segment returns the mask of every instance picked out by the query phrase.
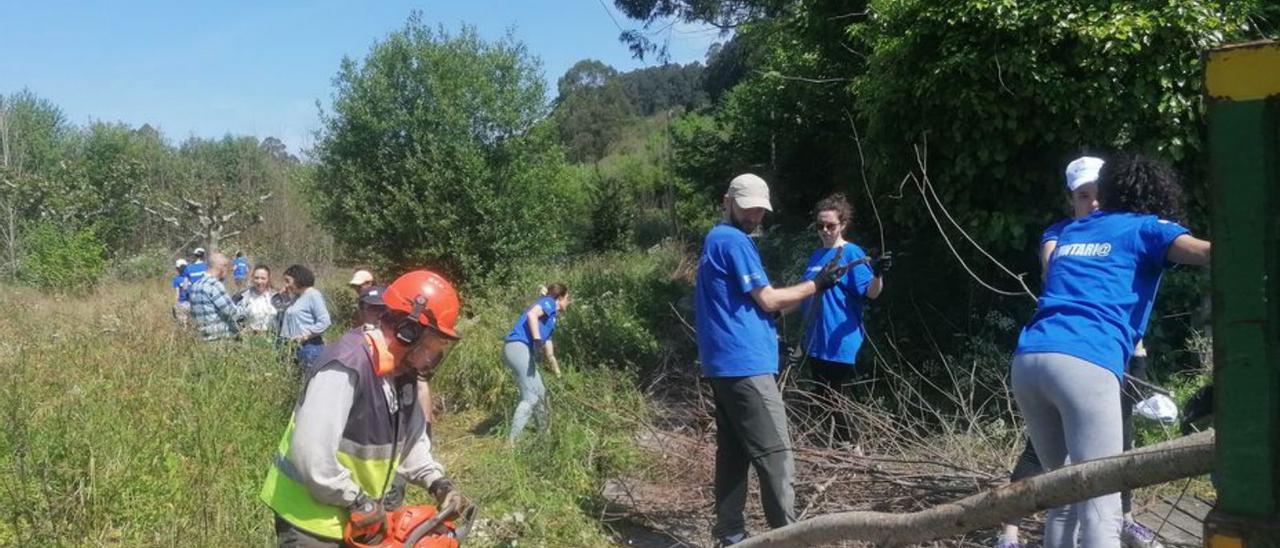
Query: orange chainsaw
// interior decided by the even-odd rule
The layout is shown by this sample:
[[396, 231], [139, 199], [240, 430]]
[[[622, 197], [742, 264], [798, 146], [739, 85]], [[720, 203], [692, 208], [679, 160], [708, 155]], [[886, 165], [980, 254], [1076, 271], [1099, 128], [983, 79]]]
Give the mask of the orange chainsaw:
[[[437, 511], [437, 507], [430, 505], [404, 507], [388, 513], [385, 521], [367, 528], [355, 529], [349, 522], [346, 526], [344, 536], [345, 545], [352, 548], [459, 548], [474, 522], [475, 506], [469, 506], [464, 512], [458, 512], [456, 508], [450, 507]], [[455, 519], [462, 517], [463, 524], [459, 526]]]

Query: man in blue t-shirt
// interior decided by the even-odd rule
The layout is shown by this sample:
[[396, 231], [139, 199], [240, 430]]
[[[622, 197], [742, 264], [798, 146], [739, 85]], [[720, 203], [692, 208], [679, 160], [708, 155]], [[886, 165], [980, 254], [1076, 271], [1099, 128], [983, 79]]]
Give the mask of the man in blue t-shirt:
[[207, 265], [205, 261], [206, 250], [202, 247], [198, 247], [193, 250], [193, 254], [194, 261], [186, 267], [185, 271], [189, 286], [193, 286], [197, 282], [201, 280], [205, 275], [207, 270]]
[[247, 260], [242, 251], [237, 251], [233, 263], [233, 278], [237, 288], [243, 288], [247, 278], [249, 270], [249, 265]]
[[793, 480], [794, 466], [784, 405], [774, 378], [778, 371], [778, 346], [773, 314], [800, 304], [805, 299], [834, 285], [846, 272], [835, 260], [827, 265], [811, 280], [785, 288], [774, 288], [769, 281], [756, 248], [748, 235], [757, 228], [771, 207], [767, 182], [754, 174], [743, 174], [733, 179], [723, 199], [724, 221], [709, 232], [703, 244], [695, 285], [696, 330], [702, 374], [711, 384], [716, 409], [717, 445], [714, 487], [716, 522], [711, 531], [721, 545], [735, 544], [746, 538], [744, 511], [747, 494], [749, 466], [754, 466], [760, 480], [762, 504], [770, 527], [776, 528], [795, 522]]

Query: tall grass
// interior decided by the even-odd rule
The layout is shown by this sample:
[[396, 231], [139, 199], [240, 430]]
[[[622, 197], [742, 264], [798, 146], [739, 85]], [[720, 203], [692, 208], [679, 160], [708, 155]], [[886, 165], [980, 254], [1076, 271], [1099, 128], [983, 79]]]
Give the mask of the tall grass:
[[[5, 287], [0, 293], [0, 414], [5, 422], [0, 446], [0, 543], [119, 545], [269, 545], [273, 540], [271, 513], [256, 496], [297, 394], [298, 384], [265, 341], [208, 345], [172, 327], [168, 283], [158, 280], [106, 283], [96, 293], [79, 298], [46, 296], [27, 289]], [[635, 380], [637, 365], [663, 358], [661, 307], [682, 287], [669, 273], [679, 264], [679, 251], [606, 255], [576, 264], [522, 272], [503, 287], [464, 297], [470, 316], [464, 326], [466, 337], [447, 358], [432, 388], [445, 410], [436, 417], [436, 451], [458, 483], [481, 507], [486, 517], [471, 545], [596, 546], [609, 543], [609, 530], [595, 518], [604, 481], [633, 469], [640, 459], [631, 432], [645, 419], [644, 402]], [[515, 385], [499, 358], [502, 339], [517, 314], [534, 299], [539, 282], [568, 281], [578, 303], [565, 314], [556, 337], [565, 376], [547, 379], [553, 418], [547, 433], [528, 432], [513, 448], [505, 443], [506, 421], [516, 402]], [[321, 281], [335, 311], [335, 328], [350, 312], [342, 287]]]
[[241, 545], [270, 537], [269, 512], [251, 495], [257, 487], [294, 398], [294, 385], [265, 343], [243, 347], [211, 347], [172, 329], [167, 309], [169, 292], [161, 281], [107, 287], [85, 298], [48, 298], [29, 291], [5, 288], [0, 303], [0, 408], [6, 425], [0, 438], [0, 499], [5, 519], [0, 521], [0, 543], [119, 545]]

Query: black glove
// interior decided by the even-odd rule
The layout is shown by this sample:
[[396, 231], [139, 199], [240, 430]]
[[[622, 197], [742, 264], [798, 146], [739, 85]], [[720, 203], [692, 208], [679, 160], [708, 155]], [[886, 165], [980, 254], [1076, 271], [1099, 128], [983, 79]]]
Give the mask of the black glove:
[[383, 507], [380, 501], [371, 498], [361, 493], [353, 503], [347, 507], [349, 515], [349, 521], [355, 530], [360, 531], [382, 523], [386, 521], [386, 515]]
[[841, 265], [840, 262], [843, 252], [843, 248], [838, 248], [831, 260], [826, 263], [813, 279], [818, 291], [821, 292], [835, 285], [841, 280], [848, 269], [848, 265]]
[[545, 339], [532, 339], [532, 348], [537, 355], [541, 355], [544, 351], [545, 345]]
[[238, 305], [244, 298], [244, 292], [242, 291], [233, 295], [232, 298], [233, 303]]
[[870, 266], [875, 276], [879, 277], [888, 272], [892, 267], [893, 261], [892, 254], [889, 250], [882, 253], [871, 259]]

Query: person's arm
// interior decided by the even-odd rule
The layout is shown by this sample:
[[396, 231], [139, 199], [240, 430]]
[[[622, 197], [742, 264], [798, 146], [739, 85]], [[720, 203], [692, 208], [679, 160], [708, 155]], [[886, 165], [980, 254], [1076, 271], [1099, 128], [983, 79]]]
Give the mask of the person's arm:
[[877, 299], [883, 291], [884, 287], [883, 276], [874, 276], [868, 285], [866, 296], [870, 299]]
[[352, 478], [348, 469], [338, 463], [337, 451], [354, 398], [356, 383], [355, 373], [336, 362], [322, 368], [308, 384], [303, 402], [295, 414], [295, 425], [290, 445], [290, 462], [313, 497], [321, 503], [344, 508], [355, 501], [361, 490]]
[[559, 377], [561, 375], [558, 361], [554, 353], [554, 346], [552, 340], [548, 340], [545, 341], [543, 349], [544, 354], [551, 371], [555, 376]]
[[532, 341], [542, 340], [542, 336], [540, 329], [539, 321], [545, 313], [540, 306], [532, 306], [526, 314], [526, 318], [529, 334]]
[[1057, 245], [1057, 239], [1044, 241], [1041, 245], [1039, 255], [1040, 263], [1042, 270], [1041, 276], [1043, 282], [1047, 274], [1048, 264]]
[[331, 325], [331, 318], [325, 301], [322, 294], [317, 289], [313, 292], [313, 299], [312, 308], [315, 321], [307, 330], [313, 335], [322, 335]]
[[412, 444], [403, 459], [399, 467], [399, 472], [410, 482], [430, 491], [437, 481], [446, 481], [444, 467], [431, 455], [431, 441], [424, 430]]
[[1197, 238], [1188, 234], [1183, 234], [1173, 240], [1166, 253], [1166, 260], [1173, 263], [1200, 266], [1208, 266], [1211, 261], [1211, 242]]
[[798, 284], [783, 288], [774, 288], [771, 284], [753, 289], [750, 294], [756, 303], [766, 312], [772, 313], [792, 308], [801, 304], [803, 300], [815, 294], [817, 290], [816, 284], [812, 281], [804, 281]]
[[245, 310], [234, 302], [224, 289], [219, 292], [211, 301], [217, 313], [228, 321], [234, 322], [242, 319], [245, 315]]

